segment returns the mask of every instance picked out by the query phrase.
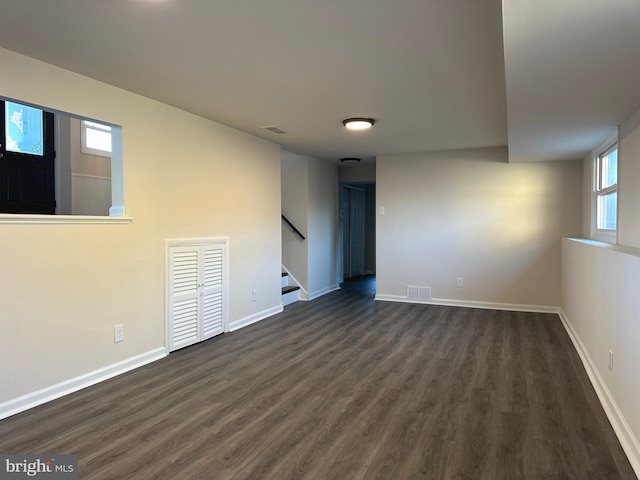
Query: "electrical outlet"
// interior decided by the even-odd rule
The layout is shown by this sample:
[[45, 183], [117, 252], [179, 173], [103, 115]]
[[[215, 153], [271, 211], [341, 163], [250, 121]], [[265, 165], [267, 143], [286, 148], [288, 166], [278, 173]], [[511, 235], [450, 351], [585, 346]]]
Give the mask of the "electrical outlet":
[[614, 363], [613, 365], [614, 360], [613, 355], [613, 351], [611, 350], [609, 350], [608, 361], [608, 367], [609, 371], [613, 372], [613, 371]]
[[463, 278], [461, 277], [457, 277], [456, 282], [456, 286], [461, 288], [462, 286], [463, 288]]
[[254, 304], [257, 300], [257, 295], [258, 291], [255, 289], [253, 290], [252, 291], [252, 301]]
[[114, 326], [114, 343], [116, 343], [123, 342], [124, 338], [124, 329], [123, 324], [119, 324]]

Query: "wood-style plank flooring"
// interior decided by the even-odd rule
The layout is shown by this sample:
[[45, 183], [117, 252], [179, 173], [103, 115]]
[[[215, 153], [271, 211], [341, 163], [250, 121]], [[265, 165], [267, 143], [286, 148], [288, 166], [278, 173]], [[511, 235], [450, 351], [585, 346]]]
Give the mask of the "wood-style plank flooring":
[[310, 302], [301, 302], [287, 307], [284, 313], [245, 328], [170, 354], [167, 358], [0, 422], [0, 453], [73, 453], [79, 455], [80, 479], [164, 479], [316, 479], [320, 480], [487, 479], [636, 479], [595, 394], [580, 361], [557, 315], [390, 303], [373, 301], [374, 283], [371, 279], [343, 284], [343, 289]]

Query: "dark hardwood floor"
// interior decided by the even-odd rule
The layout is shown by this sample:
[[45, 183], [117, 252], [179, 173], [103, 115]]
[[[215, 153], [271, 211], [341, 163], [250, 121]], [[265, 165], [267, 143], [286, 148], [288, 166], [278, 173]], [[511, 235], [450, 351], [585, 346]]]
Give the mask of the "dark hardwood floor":
[[176, 352], [162, 360], [0, 422], [0, 453], [78, 453], [81, 479], [277, 479], [361, 480], [401, 479], [636, 479], [597, 399], [581, 363], [557, 315], [376, 302], [373, 278], [345, 283], [342, 289], [310, 302], [301, 302], [287, 307], [284, 313], [237, 331]]

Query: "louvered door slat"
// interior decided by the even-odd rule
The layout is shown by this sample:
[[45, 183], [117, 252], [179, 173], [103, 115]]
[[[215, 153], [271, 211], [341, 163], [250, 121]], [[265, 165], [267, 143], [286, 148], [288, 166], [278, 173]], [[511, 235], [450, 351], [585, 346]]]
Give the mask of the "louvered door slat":
[[198, 339], [198, 306], [197, 297], [174, 302], [174, 308], [171, 334], [173, 346], [177, 348], [195, 343]]
[[171, 261], [172, 269], [173, 294], [177, 296], [191, 293], [196, 294], [198, 283], [198, 251], [187, 251], [177, 247], [173, 253]]
[[203, 265], [204, 279], [203, 277], [205, 287], [222, 287], [222, 280], [223, 260], [222, 249], [218, 248], [207, 247], [204, 251], [204, 260]]
[[205, 295], [203, 309], [203, 325], [204, 337], [207, 338], [222, 333], [223, 327], [222, 291], [218, 291], [210, 294]]

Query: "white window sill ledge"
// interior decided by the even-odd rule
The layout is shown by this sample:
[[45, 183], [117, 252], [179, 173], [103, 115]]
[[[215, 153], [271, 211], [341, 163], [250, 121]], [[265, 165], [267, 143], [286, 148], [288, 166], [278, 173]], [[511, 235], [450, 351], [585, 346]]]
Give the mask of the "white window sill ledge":
[[133, 217], [99, 216], [67, 215], [48, 215], [26, 214], [0, 214], [0, 224], [128, 224], [133, 221]]
[[613, 244], [593, 239], [571, 238], [567, 238], [567, 240], [574, 242], [580, 243], [598, 248], [606, 249], [637, 257], [640, 257], [640, 248], [636, 247], [627, 246], [618, 244]]

